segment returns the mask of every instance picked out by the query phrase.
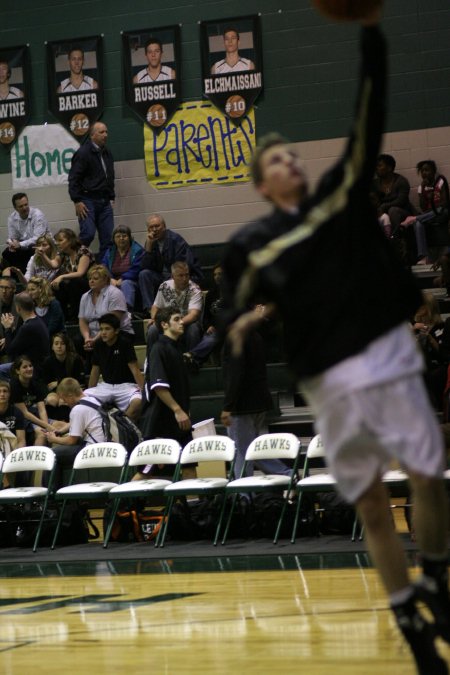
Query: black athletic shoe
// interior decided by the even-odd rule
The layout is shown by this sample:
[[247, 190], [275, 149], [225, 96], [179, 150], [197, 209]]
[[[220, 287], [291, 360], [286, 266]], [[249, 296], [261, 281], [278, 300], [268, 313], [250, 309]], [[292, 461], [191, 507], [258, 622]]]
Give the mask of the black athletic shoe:
[[439, 587], [439, 584], [433, 579], [427, 576], [421, 576], [415, 583], [415, 589], [417, 598], [426, 604], [432, 613], [435, 621], [434, 626], [436, 633], [450, 644], [450, 597], [447, 588]]
[[434, 641], [436, 634], [433, 626], [424, 619], [415, 606], [413, 598], [403, 605], [392, 608], [396, 617], [397, 623], [403, 635], [407, 641], [413, 654], [416, 663], [418, 675], [448, 675], [448, 669], [446, 663], [439, 655], [435, 646]]

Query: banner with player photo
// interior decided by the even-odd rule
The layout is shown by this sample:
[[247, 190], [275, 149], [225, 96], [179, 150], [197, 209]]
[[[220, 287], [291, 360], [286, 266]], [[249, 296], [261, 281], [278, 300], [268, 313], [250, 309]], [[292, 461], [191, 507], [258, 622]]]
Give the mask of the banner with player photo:
[[123, 60], [123, 71], [125, 98], [127, 103], [140, 120], [144, 121], [154, 132], [158, 133], [170, 119], [181, 102], [181, 45], [180, 28], [177, 24], [169, 27], [122, 32]]
[[262, 54], [262, 45], [261, 28], [259, 16], [251, 16], [230, 18], [213, 21], [205, 21], [200, 23], [200, 38], [202, 57], [203, 94], [238, 126], [263, 89]]
[[103, 83], [103, 59], [102, 40], [101, 36], [94, 36], [50, 42], [47, 43], [48, 109], [55, 117], [77, 140], [81, 140], [88, 132], [90, 126], [102, 116], [104, 106]]
[[22, 130], [26, 125], [31, 113], [31, 73], [29, 51], [29, 46], [23, 46], [0, 49], [0, 144], [10, 149]]

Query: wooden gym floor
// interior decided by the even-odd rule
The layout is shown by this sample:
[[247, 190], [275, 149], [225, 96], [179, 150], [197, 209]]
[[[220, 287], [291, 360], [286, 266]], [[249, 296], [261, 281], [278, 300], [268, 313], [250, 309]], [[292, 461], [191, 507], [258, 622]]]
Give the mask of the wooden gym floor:
[[[1, 587], [0, 604], [0, 668], [3, 675], [20, 675], [53, 673], [99, 675], [115, 673], [177, 675], [304, 673], [311, 675], [413, 675], [415, 671], [409, 653], [392, 620], [382, 586], [365, 553], [195, 558], [130, 561], [94, 561], [0, 564]], [[442, 643], [439, 648], [450, 664], [450, 649]]]

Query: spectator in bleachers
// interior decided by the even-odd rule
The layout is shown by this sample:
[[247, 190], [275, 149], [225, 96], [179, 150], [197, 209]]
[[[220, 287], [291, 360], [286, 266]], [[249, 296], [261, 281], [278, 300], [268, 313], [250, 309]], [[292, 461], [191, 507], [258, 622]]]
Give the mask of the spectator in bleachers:
[[79, 305], [81, 296], [88, 288], [86, 273], [94, 261], [94, 255], [86, 246], [82, 245], [75, 232], [69, 228], [61, 228], [54, 237], [58, 248], [58, 255], [51, 260], [44, 252], [42, 255], [46, 263], [58, 271], [57, 276], [51, 283], [52, 289], [56, 297], [60, 302], [64, 312], [66, 321], [76, 321], [78, 314]]
[[46, 325], [49, 333], [50, 338], [56, 333], [65, 331], [65, 324], [63, 311], [58, 300], [54, 298], [49, 281], [45, 278], [34, 276], [29, 281], [27, 285], [27, 291], [35, 303], [35, 314], [42, 319]]
[[[124, 336], [120, 329], [120, 320], [114, 313], [105, 313], [99, 320], [99, 331], [100, 339], [95, 342], [92, 357], [92, 365], [87, 389], [85, 391], [85, 395], [94, 397], [102, 403], [112, 403], [134, 421], [138, 420], [141, 411], [142, 391], [144, 384], [144, 378], [139, 368], [137, 357], [133, 346], [129, 339]], [[102, 382], [98, 383], [101, 376]]]
[[24, 447], [26, 445], [25, 428], [25, 419], [22, 411], [11, 402], [11, 387], [10, 382], [4, 381], [0, 381], [0, 423], [3, 424], [16, 436], [17, 442], [16, 448]]
[[97, 409], [84, 405], [78, 405], [83, 399], [98, 406], [97, 400], [84, 394], [79, 383], [76, 379], [69, 377], [63, 379], [59, 384], [56, 391], [57, 394], [71, 410], [69, 422], [61, 426], [58, 431], [49, 431], [46, 438], [56, 455], [57, 459], [56, 488], [63, 486], [63, 471], [65, 467], [71, 467], [77, 453], [86, 443], [103, 442], [107, 440], [104, 433], [101, 416]]
[[447, 253], [449, 242], [449, 217], [450, 199], [448, 182], [444, 175], [438, 174], [436, 163], [432, 160], [423, 160], [417, 164], [417, 171], [422, 179], [418, 189], [421, 213], [414, 216], [410, 216], [403, 221], [402, 226], [413, 226], [416, 239], [418, 259], [417, 264], [425, 264], [438, 261], [441, 254]]
[[[8, 439], [9, 433], [13, 434], [15, 438], [10, 439], [14, 442], [10, 445], [10, 449], [15, 449], [27, 446], [25, 431], [25, 419], [21, 410], [16, 406], [12, 404], [11, 399], [10, 383], [6, 381], [0, 381], [0, 424], [5, 425], [6, 429], [2, 431], [2, 449], [4, 454], [8, 447]], [[3, 478], [3, 487], [10, 487], [10, 479], [6, 474]], [[14, 487], [19, 487], [20, 482], [15, 479], [22, 474], [16, 474], [13, 479]], [[25, 479], [23, 483], [25, 485], [28, 480], [23, 477]], [[6, 431], [6, 438], [3, 437], [4, 431]]]
[[97, 264], [90, 268], [87, 275], [90, 289], [81, 297], [79, 312], [79, 326], [81, 337], [83, 341], [83, 349], [86, 354], [91, 353], [96, 341], [100, 339], [100, 330], [99, 321], [100, 317], [107, 313], [113, 313], [118, 317], [122, 331], [128, 335], [131, 341], [134, 334], [124, 295], [121, 290], [110, 283], [110, 274], [104, 265]]
[[172, 278], [162, 283], [159, 288], [153, 305], [151, 309], [151, 316], [147, 336], [147, 355], [157, 340], [159, 332], [155, 322], [157, 312], [161, 309], [171, 307], [181, 314], [184, 327], [184, 334], [182, 338], [182, 343], [184, 351], [191, 351], [193, 347], [199, 343], [202, 335], [202, 329], [200, 320], [203, 306], [203, 299], [202, 292], [198, 285], [190, 279], [189, 266], [184, 262], [175, 262], [171, 267]]
[[25, 417], [26, 423], [26, 435], [33, 438], [33, 442], [37, 445], [46, 445], [46, 440], [45, 431], [56, 431], [58, 427], [58, 423], [51, 424], [49, 421], [44, 401], [47, 394], [47, 388], [44, 382], [39, 378], [35, 376], [33, 365], [30, 358], [24, 354], [14, 360], [11, 371], [11, 402], [18, 407]]
[[376, 166], [376, 175], [373, 185], [373, 197], [377, 210], [380, 223], [388, 237], [397, 235], [401, 224], [407, 216], [415, 214], [415, 210], [409, 199], [410, 185], [407, 179], [403, 176], [395, 172], [396, 163], [395, 158], [388, 154], [379, 154]]
[[221, 264], [217, 263], [213, 268], [214, 287], [208, 291], [205, 298], [203, 314], [203, 336], [198, 344], [193, 347], [192, 350], [184, 354], [185, 360], [194, 372], [209, 358], [211, 354], [215, 354], [220, 351], [221, 343], [218, 336], [218, 325], [220, 313], [224, 307], [224, 301], [222, 293], [221, 284], [223, 270]]
[[[0, 277], [0, 316], [3, 314], [9, 314], [13, 316], [14, 320], [12, 326], [12, 330], [15, 331], [20, 321], [15, 305], [16, 280], [11, 277], [7, 276], [5, 277]], [[0, 321], [0, 357], [2, 361], [7, 360], [6, 347], [5, 331], [2, 323]]]
[[128, 308], [131, 312], [135, 307], [135, 299], [141, 262], [144, 252], [144, 248], [137, 242], [133, 239], [130, 228], [124, 225], [120, 225], [114, 229], [112, 237], [113, 241], [112, 245], [106, 252], [102, 262], [109, 271], [111, 275], [111, 284], [119, 288], [124, 294]]
[[171, 267], [174, 262], [181, 261], [188, 263], [191, 279], [199, 284], [203, 282], [203, 274], [195, 255], [191, 248], [182, 236], [171, 230], [166, 228], [166, 224], [162, 216], [158, 214], [153, 214], [147, 218], [147, 237], [144, 245], [145, 253], [141, 262], [141, 270], [139, 274], [139, 287], [141, 292], [143, 311], [149, 315], [158, 289], [162, 282], [169, 279], [171, 275]]
[[189, 378], [178, 343], [185, 331], [182, 314], [176, 309], [169, 306], [158, 311], [155, 318], [156, 328], [162, 335], [153, 347], [147, 362], [147, 366], [145, 378], [145, 391], [148, 404], [143, 413], [140, 424], [143, 435], [145, 439], [160, 437], [172, 438], [178, 440], [182, 446], [191, 439], [191, 422], [189, 414], [190, 402]]
[[431, 401], [436, 410], [442, 411], [443, 397], [447, 376], [447, 371], [450, 360], [450, 320], [448, 319], [444, 322], [440, 314], [438, 302], [432, 293], [424, 292], [424, 305], [419, 307], [414, 317], [413, 328], [418, 343], [424, 356], [425, 362], [424, 378]]
[[50, 281], [57, 276], [58, 270], [47, 263], [42, 254], [44, 253], [47, 258], [51, 260], [55, 259], [58, 253], [55, 241], [50, 233], [48, 233], [39, 237], [36, 242], [35, 251], [34, 255], [29, 259], [25, 273], [24, 275], [18, 267], [8, 267], [3, 272], [4, 277], [14, 275], [20, 283], [24, 285], [34, 276], [42, 277]]
[[8, 363], [0, 364], [0, 378], [8, 379], [12, 363], [18, 357], [26, 353], [30, 359], [38, 375], [42, 374], [42, 366], [43, 362], [50, 352], [50, 342], [48, 330], [45, 324], [36, 314], [33, 300], [27, 291], [15, 295], [15, 305], [17, 314], [23, 322], [14, 330], [15, 318], [11, 312], [2, 314], [0, 320], [5, 332], [5, 350], [9, 359]]
[[14, 210], [8, 218], [7, 226], [8, 230], [7, 248], [2, 253], [2, 267], [16, 267], [25, 272], [28, 262], [34, 251], [34, 247], [38, 238], [48, 232], [49, 228], [47, 220], [45, 216], [39, 209], [29, 206], [28, 198], [25, 193], [15, 193], [12, 198]]
[[44, 362], [43, 370], [44, 372], [44, 380], [47, 386], [48, 392], [45, 403], [50, 416], [56, 419], [68, 419], [68, 408], [56, 393], [57, 386], [64, 378], [69, 377], [76, 379], [83, 388], [85, 384], [84, 362], [76, 352], [72, 341], [65, 331], [53, 335], [51, 339], [51, 354]]

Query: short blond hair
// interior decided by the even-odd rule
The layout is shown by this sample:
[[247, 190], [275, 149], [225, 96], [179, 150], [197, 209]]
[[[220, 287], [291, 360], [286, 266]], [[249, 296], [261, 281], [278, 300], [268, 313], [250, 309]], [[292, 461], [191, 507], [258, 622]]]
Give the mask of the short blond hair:
[[58, 384], [56, 392], [59, 396], [82, 396], [82, 390], [79, 381], [74, 378], [66, 377]]
[[109, 271], [105, 266], [100, 264], [97, 264], [90, 267], [87, 273], [88, 280], [90, 280], [93, 275], [97, 274], [105, 281], [110, 284], [111, 279], [111, 275]]

